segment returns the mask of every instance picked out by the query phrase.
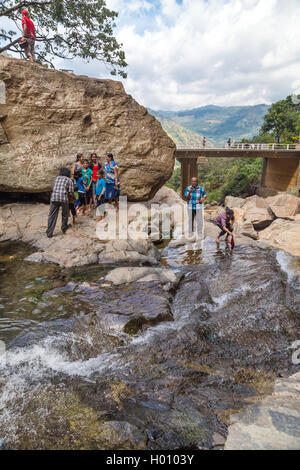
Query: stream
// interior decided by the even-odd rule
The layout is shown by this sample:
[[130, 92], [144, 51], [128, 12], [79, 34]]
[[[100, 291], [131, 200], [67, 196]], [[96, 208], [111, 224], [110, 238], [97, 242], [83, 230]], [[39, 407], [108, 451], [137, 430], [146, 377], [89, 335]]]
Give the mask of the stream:
[[[0, 357], [0, 436], [6, 449], [197, 449], [223, 448], [214, 441], [217, 435], [225, 440], [231, 415], [244, 409], [272, 392], [275, 378], [298, 372], [298, 367], [292, 364], [292, 343], [300, 338], [300, 260], [281, 251], [241, 245], [232, 251], [224, 246], [218, 249], [212, 239], [206, 237], [202, 251], [188, 251], [183, 247], [175, 248], [161, 247], [162, 264], [183, 276], [176, 289], [168, 291], [154, 283], [136, 283], [116, 287], [103, 284], [103, 278], [114, 266], [90, 266], [66, 270], [52, 264], [32, 263], [24, 260], [33, 250], [22, 243], [0, 243], [0, 339], [6, 344], [6, 353]], [[150, 321], [127, 330], [106, 328], [100, 317], [110, 312], [121, 318], [126, 312], [165, 307], [167, 302], [170, 307], [169, 319], [154, 322]]]

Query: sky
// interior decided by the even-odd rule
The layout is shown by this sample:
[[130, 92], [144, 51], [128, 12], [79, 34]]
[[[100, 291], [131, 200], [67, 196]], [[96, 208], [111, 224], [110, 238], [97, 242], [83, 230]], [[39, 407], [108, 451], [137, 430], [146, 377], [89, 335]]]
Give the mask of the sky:
[[[128, 79], [122, 79], [126, 90], [140, 103], [155, 110], [183, 110], [213, 104], [222, 106], [268, 104], [283, 98], [294, 92], [300, 93], [300, 45], [299, 36], [300, 0], [107, 0], [107, 6], [119, 12], [116, 29], [116, 37], [123, 45], [126, 55]], [[102, 78], [110, 78], [109, 70], [97, 62], [86, 63], [76, 60], [71, 62], [57, 63], [57, 67], [71, 69], [76, 73]]]

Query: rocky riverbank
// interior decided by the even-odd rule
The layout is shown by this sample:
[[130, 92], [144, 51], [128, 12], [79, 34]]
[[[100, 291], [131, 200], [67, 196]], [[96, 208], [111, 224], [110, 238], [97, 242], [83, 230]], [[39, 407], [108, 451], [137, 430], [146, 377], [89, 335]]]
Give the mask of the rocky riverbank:
[[[150, 208], [154, 203], [152, 215], [160, 216], [175, 207], [174, 212], [185, 211], [185, 204], [173, 190], [163, 187], [152, 200], [145, 204], [146, 215], [139, 214], [128, 217], [128, 227], [132, 224], [138, 224], [142, 235], [139, 239], [132, 239], [129, 234], [128, 239], [117, 240], [102, 240], [97, 231], [97, 225], [94, 219], [90, 217], [80, 217], [78, 225], [73, 226], [63, 235], [60, 230], [59, 221], [56, 228], [55, 235], [51, 240], [45, 236], [49, 206], [45, 204], [29, 204], [21, 203], [7, 204], [0, 207], [0, 241], [14, 240], [28, 243], [38, 250], [29, 257], [30, 261], [41, 261], [57, 263], [62, 267], [71, 267], [99, 263], [138, 263], [155, 265], [159, 263], [160, 255], [152, 240], [161, 241], [161, 226], [158, 221], [152, 228], [149, 222], [151, 214]], [[246, 199], [227, 197], [225, 204], [235, 210], [236, 218], [235, 238], [238, 245], [257, 245], [262, 247], [269, 245], [288, 252], [296, 256], [300, 256], [300, 199], [291, 195], [284, 194], [265, 199], [255, 196]], [[216, 206], [206, 208], [205, 215], [204, 236], [216, 238], [219, 229], [213, 224], [216, 217], [225, 208]], [[179, 246], [187, 243], [184, 239], [172, 240], [171, 246]], [[178, 229], [174, 217], [171, 213], [171, 228]], [[130, 204], [129, 204], [128, 209], [130, 215]]]

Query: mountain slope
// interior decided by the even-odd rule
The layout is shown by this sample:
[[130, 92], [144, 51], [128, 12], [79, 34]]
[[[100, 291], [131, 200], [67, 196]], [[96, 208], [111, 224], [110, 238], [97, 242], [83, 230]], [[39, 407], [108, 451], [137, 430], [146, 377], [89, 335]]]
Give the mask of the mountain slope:
[[[253, 106], [239, 106], [223, 107], [211, 105], [193, 109], [176, 112], [170, 111], [154, 111], [150, 109], [148, 111], [160, 120], [164, 128], [175, 141], [182, 142], [187, 142], [188, 137], [192, 138], [192, 135], [186, 134], [183, 128], [195, 134], [200, 136], [201, 144], [203, 135], [215, 145], [222, 145], [227, 141], [229, 136], [234, 140], [238, 141], [244, 138], [250, 138], [257, 134], [262, 124], [264, 115], [268, 112], [269, 106], [264, 104]], [[195, 141], [197, 142], [196, 136], [194, 136]]]
[[[163, 128], [169, 136], [175, 143], [178, 148], [183, 147], [201, 148], [202, 144], [203, 136], [198, 133], [194, 132], [172, 120], [162, 116], [158, 117], [156, 116], [161, 123]], [[213, 142], [207, 139], [206, 146], [209, 147], [214, 147]]]

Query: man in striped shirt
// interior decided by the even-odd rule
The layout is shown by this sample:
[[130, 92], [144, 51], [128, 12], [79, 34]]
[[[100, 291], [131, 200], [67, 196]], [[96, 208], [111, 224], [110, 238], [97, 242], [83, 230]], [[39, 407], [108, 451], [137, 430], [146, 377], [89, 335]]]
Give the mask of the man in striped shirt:
[[74, 186], [73, 182], [70, 177], [70, 170], [67, 168], [61, 168], [59, 176], [55, 178], [51, 197], [50, 202], [50, 208], [48, 220], [48, 228], [46, 233], [48, 238], [52, 238], [56, 224], [60, 206], [62, 209], [62, 230], [64, 234], [69, 227], [68, 223], [69, 209], [69, 193], [72, 197], [74, 194]]
[[196, 218], [197, 232], [197, 236], [203, 236], [203, 208], [202, 204], [207, 196], [207, 194], [203, 187], [198, 185], [198, 181], [197, 177], [193, 177], [191, 181], [192, 184], [186, 188], [185, 195], [187, 200], [187, 204], [189, 223], [189, 234], [191, 235], [195, 228], [195, 220]]

